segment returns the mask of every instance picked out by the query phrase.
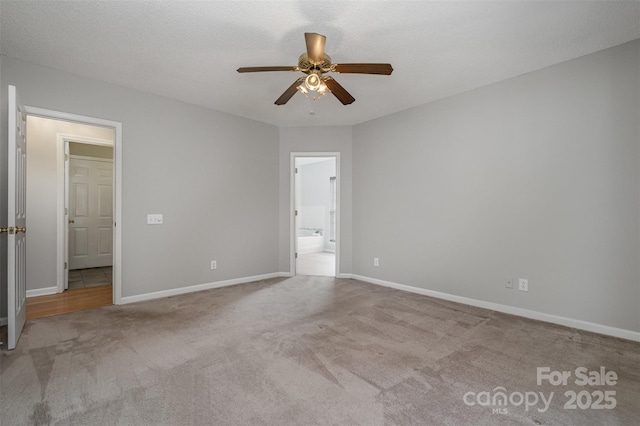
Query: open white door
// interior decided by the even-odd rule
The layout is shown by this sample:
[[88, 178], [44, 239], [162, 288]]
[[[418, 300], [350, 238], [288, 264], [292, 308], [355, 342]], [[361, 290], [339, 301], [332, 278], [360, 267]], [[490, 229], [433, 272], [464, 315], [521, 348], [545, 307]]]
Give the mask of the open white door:
[[294, 213], [293, 222], [294, 220], [293, 239], [294, 243], [293, 245], [295, 260], [292, 271], [293, 275], [298, 275], [298, 232], [300, 225], [300, 217], [299, 215], [301, 210], [300, 206], [301, 194], [301, 176], [298, 170], [298, 166], [295, 162], [295, 158], [293, 159], [294, 175], [294, 193], [293, 197], [294, 201]]
[[64, 141], [64, 210], [65, 214], [64, 219], [64, 242], [63, 246], [64, 254], [64, 267], [63, 286], [64, 290], [68, 290], [69, 276], [69, 249], [68, 251], [69, 243], [69, 160], [70, 152], [69, 141]]
[[8, 93], [8, 233], [7, 266], [8, 278], [7, 282], [8, 290], [8, 349], [15, 348], [26, 319], [26, 198], [26, 115], [23, 107], [19, 104], [15, 86], [8, 86]]

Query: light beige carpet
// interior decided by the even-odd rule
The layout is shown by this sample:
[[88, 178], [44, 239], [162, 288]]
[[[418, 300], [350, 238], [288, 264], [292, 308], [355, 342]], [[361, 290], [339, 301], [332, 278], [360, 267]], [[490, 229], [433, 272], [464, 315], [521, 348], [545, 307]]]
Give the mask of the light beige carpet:
[[[515, 317], [350, 280], [321, 277], [296, 277], [288, 279], [275, 279], [129, 305], [116, 306], [29, 321], [16, 350], [0, 354], [0, 424], [111, 425], [307, 425], [456, 424], [481, 425], [638, 424], [640, 417], [640, 344]], [[551, 371], [599, 370], [601, 366], [618, 374], [616, 385], [576, 386], [574, 374], [567, 385], [536, 384], [537, 367], [549, 367]], [[615, 391], [615, 408], [592, 409], [594, 391]], [[567, 409], [565, 392], [582, 392], [580, 403], [585, 407], [589, 393], [589, 408]], [[554, 393], [546, 410], [542, 400], [528, 406], [520, 398], [548, 398]], [[502, 406], [501, 391], [508, 397]]]

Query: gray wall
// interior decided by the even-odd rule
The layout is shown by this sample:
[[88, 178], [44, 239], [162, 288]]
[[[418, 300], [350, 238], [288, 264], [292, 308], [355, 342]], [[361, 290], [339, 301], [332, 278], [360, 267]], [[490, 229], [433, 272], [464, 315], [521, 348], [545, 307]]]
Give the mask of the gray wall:
[[350, 273], [352, 269], [352, 156], [352, 126], [338, 126], [336, 127], [298, 127], [280, 128], [280, 175], [279, 234], [280, 272], [290, 272], [290, 160], [291, 152], [340, 152], [340, 187], [341, 191], [340, 200], [340, 269], [339, 273]]
[[[23, 103], [27, 105], [123, 122], [123, 219], [121, 224], [123, 237], [122, 296], [129, 296], [211, 282], [278, 272], [278, 199], [279, 195], [278, 154], [279, 133], [276, 127], [109, 84], [76, 76], [5, 57], [2, 62], [2, 128], [6, 129], [6, 84], [17, 85]], [[146, 213], [164, 213], [164, 224], [160, 226], [146, 226]], [[0, 150], [6, 151], [6, 133], [3, 129]], [[209, 262], [214, 259], [218, 261], [218, 270], [210, 271]], [[7, 173], [5, 159], [1, 175]]]
[[[58, 165], [57, 153], [58, 149], [57, 134], [72, 135], [113, 141], [113, 130], [109, 128], [90, 126], [80, 124], [29, 116], [27, 120], [28, 149], [27, 174], [27, 191], [26, 208], [28, 213], [27, 254], [27, 290], [57, 286], [57, 228], [58, 224], [57, 209], [57, 202], [58, 184], [57, 179]], [[111, 151], [111, 147], [97, 147]]]
[[[453, 97], [353, 127], [353, 273], [365, 276], [476, 299], [508, 305], [640, 332], [640, 215], [639, 42], [636, 41]], [[529, 292], [505, 289], [506, 276], [529, 278]], [[373, 267], [373, 257], [380, 257], [380, 267]]]

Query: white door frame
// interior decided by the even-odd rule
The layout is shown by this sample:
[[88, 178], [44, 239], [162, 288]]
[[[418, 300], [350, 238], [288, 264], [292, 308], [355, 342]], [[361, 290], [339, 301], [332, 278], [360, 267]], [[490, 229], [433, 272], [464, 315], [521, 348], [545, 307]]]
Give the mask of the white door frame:
[[296, 218], [295, 217], [295, 160], [299, 157], [334, 157], [336, 161], [336, 236], [335, 256], [336, 262], [336, 277], [341, 276], [340, 269], [341, 238], [340, 225], [340, 196], [341, 192], [340, 163], [340, 152], [291, 152], [290, 159], [290, 270], [291, 275], [296, 276], [296, 270], [297, 234], [295, 227]]
[[[114, 121], [92, 117], [29, 106], [25, 106], [25, 111], [29, 115], [83, 124], [114, 128], [114, 139], [113, 143], [114, 153], [114, 190], [113, 194], [114, 222], [113, 245], [114, 249], [113, 258], [113, 304], [121, 304], [122, 291], [121, 286], [122, 272], [121, 268], [122, 262], [122, 123]], [[64, 287], [64, 256], [64, 231], [60, 229], [64, 221], [64, 192], [60, 198], [60, 188], [64, 189], [64, 149], [58, 146], [58, 216], [57, 220], [58, 226], [58, 255], [57, 288], [60, 289], [60, 282]], [[90, 141], [90, 138], [74, 138], [74, 141], [81, 139]], [[62, 170], [60, 170], [60, 159], [62, 159]], [[62, 185], [60, 180], [62, 177]]]
[[[114, 141], [87, 137], [80, 137], [69, 134], [63, 134], [59, 133], [57, 136], [57, 150], [58, 154], [57, 171], [57, 261], [57, 293], [61, 293], [68, 288], [68, 275], [69, 269], [64, 267], [69, 264], [68, 257], [68, 215], [69, 199], [69, 162], [65, 160], [73, 158], [69, 153], [69, 143], [71, 142], [92, 145], [114, 147]], [[114, 161], [113, 157], [110, 161]]]

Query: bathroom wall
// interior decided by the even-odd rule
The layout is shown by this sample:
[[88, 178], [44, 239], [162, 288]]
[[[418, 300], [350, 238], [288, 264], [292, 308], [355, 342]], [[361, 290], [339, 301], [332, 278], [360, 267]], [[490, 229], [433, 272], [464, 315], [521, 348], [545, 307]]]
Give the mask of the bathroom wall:
[[302, 191], [300, 204], [301, 220], [299, 220], [299, 227], [306, 228], [322, 229], [324, 238], [324, 250], [331, 251], [335, 251], [335, 243], [330, 242], [330, 213], [331, 207], [330, 178], [335, 176], [335, 160], [331, 159], [302, 165], [298, 169], [300, 174]]

